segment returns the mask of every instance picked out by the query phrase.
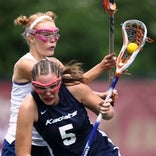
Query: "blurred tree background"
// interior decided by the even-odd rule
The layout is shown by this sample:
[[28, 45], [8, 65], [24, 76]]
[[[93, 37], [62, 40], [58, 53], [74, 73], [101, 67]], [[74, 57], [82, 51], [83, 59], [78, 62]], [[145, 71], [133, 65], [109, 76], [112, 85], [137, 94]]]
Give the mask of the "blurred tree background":
[[[87, 70], [99, 62], [108, 52], [109, 46], [109, 16], [104, 11], [100, 0], [19, 0], [9, 0], [8, 2], [1, 0], [0, 3], [0, 72], [0, 78], [7, 78], [11, 79], [12, 72], [14, 63], [24, 54], [29, 51], [29, 49], [26, 43], [20, 34], [24, 31], [21, 27], [14, 27], [14, 19], [20, 15], [24, 15], [28, 16], [34, 13], [39, 12], [45, 12], [50, 10], [55, 12], [57, 16], [56, 23], [60, 29], [60, 33], [61, 37], [57, 45], [54, 56], [58, 58], [65, 63], [73, 59], [77, 60], [84, 63], [83, 67], [85, 71]], [[125, 21], [131, 19], [137, 19], [143, 21], [147, 27], [148, 31], [148, 36], [155, 40], [156, 38], [156, 16], [155, 12], [156, 6], [156, 0], [130, 0], [132, 1], [126, 0], [116, 0], [118, 10], [115, 15], [115, 52], [117, 56], [122, 46], [122, 41], [121, 24]], [[137, 58], [129, 70], [133, 74], [133, 78], [145, 78], [152, 79], [156, 78], [156, 42], [152, 43], [146, 43], [144, 50]]]

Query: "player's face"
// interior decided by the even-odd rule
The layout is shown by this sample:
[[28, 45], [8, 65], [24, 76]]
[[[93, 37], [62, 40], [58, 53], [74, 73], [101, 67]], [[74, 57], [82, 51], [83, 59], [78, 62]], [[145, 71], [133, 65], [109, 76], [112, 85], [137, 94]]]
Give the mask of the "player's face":
[[61, 82], [61, 78], [59, 78], [56, 76], [52, 74], [47, 74], [49, 75], [41, 75], [37, 77], [35, 81], [32, 81], [32, 83], [34, 87], [35, 92], [38, 93], [38, 94], [43, 102], [48, 105], [56, 105], [58, 101], [58, 93], [60, 88]]
[[53, 21], [46, 21], [48, 22], [39, 23], [33, 31], [32, 34], [34, 37], [34, 42], [31, 47], [33, 47], [33, 50], [31, 51], [35, 51], [38, 54], [40, 58], [47, 56], [52, 56], [54, 55], [54, 51], [56, 47], [57, 43], [58, 40], [60, 36], [58, 32], [59, 32], [59, 29], [58, 29]]

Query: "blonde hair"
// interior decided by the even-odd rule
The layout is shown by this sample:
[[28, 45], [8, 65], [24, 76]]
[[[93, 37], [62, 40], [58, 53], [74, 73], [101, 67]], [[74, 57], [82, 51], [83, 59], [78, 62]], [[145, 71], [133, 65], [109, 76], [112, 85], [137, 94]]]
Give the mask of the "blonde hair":
[[48, 11], [44, 13], [42, 12], [38, 12], [34, 14], [29, 16], [29, 17], [22, 15], [18, 17], [14, 20], [14, 24], [19, 26], [23, 26], [25, 29], [23, 33], [22, 34], [22, 35], [26, 40], [29, 45], [28, 34], [26, 32], [27, 28], [28, 30], [29, 28], [33, 22], [39, 18], [43, 17], [47, 17], [48, 18], [44, 18], [38, 21], [33, 27], [34, 30], [35, 28], [38, 24], [38, 23], [46, 21], [51, 21], [55, 22], [56, 17], [55, 13], [52, 12], [52, 11]]
[[[50, 11], [44, 13], [40, 12], [36, 13], [28, 17], [23, 15], [19, 16], [18, 18], [14, 20], [14, 24], [16, 25], [23, 26], [25, 28], [29, 28], [30, 26], [33, 22], [34, 21], [41, 16], [49, 16], [53, 22], [54, 20], [55, 22], [56, 17], [55, 13], [54, 13]], [[49, 18], [45, 19], [48, 20], [48, 19]]]

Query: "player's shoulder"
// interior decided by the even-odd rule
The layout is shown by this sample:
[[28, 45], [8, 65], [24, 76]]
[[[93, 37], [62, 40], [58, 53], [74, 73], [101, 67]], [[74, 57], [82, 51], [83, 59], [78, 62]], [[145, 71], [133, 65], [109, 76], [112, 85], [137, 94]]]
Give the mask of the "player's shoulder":
[[64, 65], [63, 64], [60, 60], [55, 57], [48, 57], [49, 60], [55, 63], [62, 69], [64, 69]]
[[89, 87], [85, 84], [80, 82], [79, 83], [67, 86], [68, 90], [70, 90], [70, 92], [74, 95], [78, 95], [79, 97], [83, 97], [87, 95], [85, 94], [89, 91]]
[[87, 85], [84, 83], [80, 82], [76, 85], [75, 86], [76, 88], [81, 90], [85, 90], [88, 89], [88, 85]]
[[33, 65], [37, 62], [34, 60], [29, 58], [21, 57], [22, 58], [18, 59], [14, 66], [14, 68], [24, 68], [29, 66], [33, 67]]
[[28, 93], [24, 99], [23, 98], [22, 104], [22, 108], [23, 106], [26, 110], [26, 107], [28, 109], [34, 107], [35, 102], [33, 97], [31, 93], [29, 93], [29, 95]]
[[59, 60], [55, 57], [51, 56], [47, 56], [46, 58], [51, 61], [56, 61]]

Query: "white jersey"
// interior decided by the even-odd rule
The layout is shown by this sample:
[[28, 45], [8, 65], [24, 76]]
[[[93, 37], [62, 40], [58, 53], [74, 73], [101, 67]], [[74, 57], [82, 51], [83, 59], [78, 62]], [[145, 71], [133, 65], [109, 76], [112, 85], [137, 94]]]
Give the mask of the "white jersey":
[[[10, 112], [11, 110], [10, 116], [9, 125], [7, 133], [5, 137], [5, 138], [10, 144], [14, 141], [15, 141], [16, 128], [17, 122], [17, 117], [19, 110], [19, 108], [23, 99], [24, 99], [26, 95], [32, 91], [32, 86], [31, 82], [24, 83], [20, 83], [12, 82], [11, 101], [10, 99], [11, 105]], [[42, 138], [36, 130], [34, 128], [32, 136], [32, 144], [38, 146], [46, 146], [47, 144]], [[22, 57], [21, 58], [21, 59], [26, 58], [34, 60], [36, 62], [37, 62], [29, 52]]]

